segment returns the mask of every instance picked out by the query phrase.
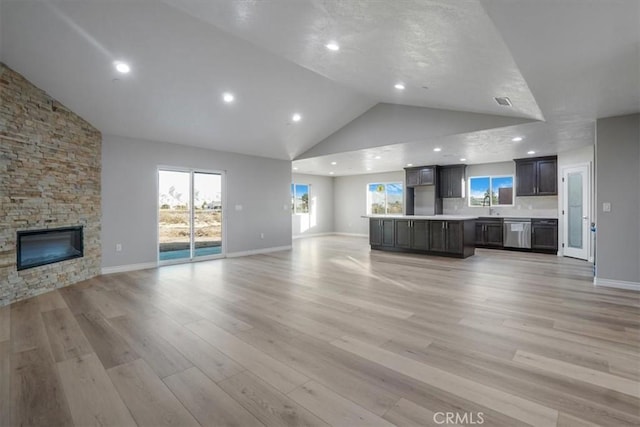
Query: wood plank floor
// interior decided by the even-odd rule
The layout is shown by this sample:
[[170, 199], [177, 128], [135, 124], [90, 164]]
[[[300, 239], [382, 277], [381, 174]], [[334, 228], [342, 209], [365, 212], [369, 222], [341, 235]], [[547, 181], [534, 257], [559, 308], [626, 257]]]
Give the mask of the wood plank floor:
[[640, 294], [629, 291], [593, 287], [589, 263], [550, 255], [481, 250], [473, 257], [463, 260], [370, 251], [365, 238], [321, 237], [295, 241], [293, 251], [175, 266], [102, 276], [0, 309], [0, 426], [304, 426], [427, 426], [431, 425], [542, 426], [640, 425]]

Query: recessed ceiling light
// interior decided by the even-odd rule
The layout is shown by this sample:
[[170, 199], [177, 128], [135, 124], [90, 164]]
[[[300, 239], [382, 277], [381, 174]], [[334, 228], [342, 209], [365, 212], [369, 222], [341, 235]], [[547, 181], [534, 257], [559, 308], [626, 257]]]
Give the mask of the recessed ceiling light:
[[331, 175], [335, 174], [334, 173], [333, 171], [328, 173]]
[[293, 167], [293, 170], [298, 170], [298, 167]]
[[300, 114], [296, 113], [294, 115], [293, 113], [292, 120], [295, 122], [299, 122], [301, 119], [302, 118]]
[[515, 142], [519, 142], [523, 140], [523, 137], [518, 136], [511, 139], [513, 140], [511, 141]]
[[120, 61], [116, 61], [114, 64], [115, 67], [117, 71], [123, 74], [126, 74], [130, 72], [130, 67], [127, 63]]
[[459, 160], [463, 162], [467, 160], [466, 158], [460, 158]]
[[409, 163], [405, 166], [410, 167], [414, 165], [411, 163]]
[[528, 151], [527, 154], [531, 155], [536, 153], [534, 152], [536, 151], [530, 150], [532, 151]]
[[381, 159], [381, 156], [376, 156], [373, 158], [377, 160]]
[[395, 89], [402, 90], [403, 90], [405, 89], [405, 85], [401, 83], [398, 83], [394, 85]]
[[223, 94], [223, 98], [224, 102], [229, 103], [233, 102], [235, 98], [233, 94], [227, 92]]
[[373, 169], [369, 167], [365, 169], [368, 171], [371, 171]]
[[338, 51], [340, 48], [340, 46], [335, 42], [330, 42], [324, 46], [329, 50], [334, 51]]
[[438, 152], [442, 151], [442, 149], [438, 147], [433, 149], [434, 152]]
[[335, 165], [334, 166], [338, 164], [336, 163], [338, 162], [335, 161], [331, 162], [331, 165]]

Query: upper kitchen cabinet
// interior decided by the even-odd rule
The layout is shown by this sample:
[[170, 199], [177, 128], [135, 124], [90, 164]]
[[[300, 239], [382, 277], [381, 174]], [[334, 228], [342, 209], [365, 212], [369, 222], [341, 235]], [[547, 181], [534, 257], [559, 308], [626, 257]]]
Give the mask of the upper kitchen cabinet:
[[444, 166], [438, 167], [438, 193], [440, 198], [461, 198], [465, 197], [465, 193], [466, 167], [465, 165], [453, 165], [449, 166]]
[[557, 195], [557, 156], [544, 157], [521, 159], [516, 159], [516, 196], [538, 196]]
[[406, 173], [406, 187], [412, 187], [424, 185], [435, 185], [435, 167], [431, 166], [424, 166], [426, 167], [410, 168], [405, 169]]

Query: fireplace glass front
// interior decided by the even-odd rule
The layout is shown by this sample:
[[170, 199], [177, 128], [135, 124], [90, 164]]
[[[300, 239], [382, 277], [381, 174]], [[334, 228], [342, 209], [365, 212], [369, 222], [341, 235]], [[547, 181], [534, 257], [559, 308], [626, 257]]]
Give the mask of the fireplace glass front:
[[40, 230], [18, 231], [17, 236], [17, 269], [20, 270], [58, 262], [83, 256], [83, 231], [82, 227], [68, 227], [66, 228]]

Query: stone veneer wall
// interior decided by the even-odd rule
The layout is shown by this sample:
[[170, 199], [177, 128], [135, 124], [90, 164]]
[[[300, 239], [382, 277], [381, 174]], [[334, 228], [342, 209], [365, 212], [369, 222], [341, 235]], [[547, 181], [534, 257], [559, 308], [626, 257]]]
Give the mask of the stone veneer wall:
[[[87, 279], [100, 274], [101, 262], [100, 228], [101, 212], [101, 133], [87, 122], [36, 87], [15, 71], [0, 62], [0, 306]], [[16, 231], [84, 225], [84, 257], [20, 271], [16, 267]]]

